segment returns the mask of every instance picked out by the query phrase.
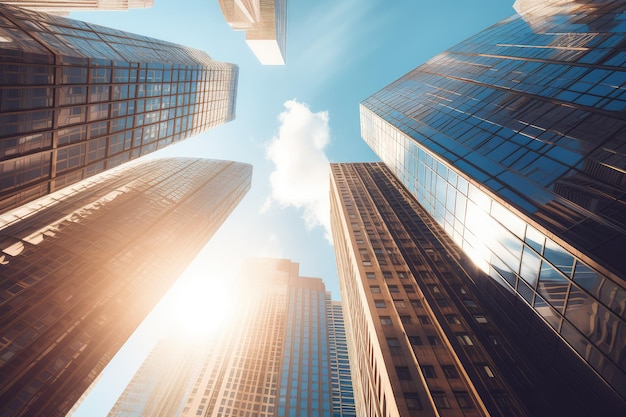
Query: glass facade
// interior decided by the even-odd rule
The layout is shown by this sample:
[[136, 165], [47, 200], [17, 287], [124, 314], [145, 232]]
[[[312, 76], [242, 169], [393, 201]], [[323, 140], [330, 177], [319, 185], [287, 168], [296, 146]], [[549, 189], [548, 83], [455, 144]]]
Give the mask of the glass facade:
[[[164, 354], [154, 354], [149, 357], [109, 414], [109, 417], [133, 417], [161, 415], [186, 417], [199, 416], [224, 417], [232, 416], [271, 417], [309, 417], [354, 416], [351, 382], [349, 378], [341, 305], [331, 302], [321, 279], [300, 277], [298, 264], [285, 259], [256, 258], [246, 261], [237, 284], [238, 303], [232, 322], [194, 347], [192, 343], [184, 343]], [[154, 383], [154, 374], [172, 374], [167, 383]], [[181, 367], [181, 363], [192, 363], [188, 368]]]
[[234, 119], [238, 70], [237, 66], [212, 60], [206, 53], [179, 45], [83, 22], [4, 5], [0, 6], [0, 213], [105, 170], [116, 166]]
[[539, 319], [533, 321], [530, 306], [510, 304], [512, 296], [473, 263], [383, 163], [370, 164], [331, 164], [331, 219], [345, 318], [357, 414], [362, 416], [427, 415], [464, 416], [555, 416], [619, 415], [626, 405], [626, 401], [609, 388], [582, 360]]
[[326, 293], [326, 307], [328, 323], [329, 350], [332, 397], [333, 404], [332, 405], [333, 417], [356, 417], [356, 413], [354, 399], [351, 376], [347, 342], [345, 324], [343, 316], [342, 303], [338, 301], [331, 301], [330, 293]]
[[252, 170], [251, 165], [234, 162], [197, 159], [172, 158], [154, 160], [101, 174], [34, 201], [0, 216], [0, 417], [30, 415], [64, 416], [186, 267], [236, 206], [250, 187]]
[[329, 324], [327, 315], [326, 294], [322, 281], [318, 279], [301, 278], [297, 281], [291, 281], [289, 291], [285, 339], [281, 370], [281, 380], [278, 404], [277, 417], [302, 417], [307, 416], [330, 417], [332, 405], [329, 348]]
[[556, 2], [523, 7], [523, 16], [516, 15], [478, 34], [425, 63], [361, 103], [361, 126], [363, 138], [459, 246], [489, 275], [534, 310], [620, 395], [626, 397], [626, 260], [622, 253], [626, 245], [626, 116], [626, 73], [624, 49], [626, 6], [622, 1], [607, 0], [598, 2]]
[[65, 15], [72, 11], [86, 11], [109, 10], [126, 10], [134, 8], [147, 8], [153, 6], [153, 0], [7, 0], [2, 3], [26, 8], [32, 10], [41, 11], [61, 15]]

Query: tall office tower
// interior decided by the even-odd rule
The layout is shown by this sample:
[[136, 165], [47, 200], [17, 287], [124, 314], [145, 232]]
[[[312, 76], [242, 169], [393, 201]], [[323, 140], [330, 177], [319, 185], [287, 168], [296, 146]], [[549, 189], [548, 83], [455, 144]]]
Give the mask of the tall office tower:
[[343, 316], [342, 303], [339, 301], [331, 301], [330, 293], [326, 294], [326, 305], [328, 321], [329, 352], [331, 371], [331, 383], [333, 407], [333, 417], [341, 417], [356, 416], [354, 397], [350, 368], [345, 324]]
[[234, 118], [238, 69], [235, 65], [214, 61], [203, 52], [175, 44], [91, 24], [0, 4], [0, 134], [0, 213], [100, 172], [194, 135]]
[[357, 415], [362, 416], [584, 416], [598, 415], [617, 416], [625, 409], [626, 403], [562, 342], [553, 331], [522, 306], [515, 306], [515, 314], [498, 306], [501, 287], [474, 265], [437, 222], [430, 216], [383, 163], [366, 164], [331, 164], [331, 219], [344, 309]]
[[626, 225], [626, 52], [624, 46], [626, 3], [622, 1], [558, 1], [523, 7], [523, 18], [517, 15], [495, 25], [434, 58], [365, 100], [361, 105], [361, 126], [363, 138], [450, 236], [495, 281], [518, 296], [510, 301], [528, 306], [543, 320], [621, 396], [626, 399]]
[[286, 41], [287, 0], [249, 0], [244, 3], [238, 0], [217, 0], [227, 23], [235, 30], [244, 30], [246, 34], [246, 42], [257, 58], [264, 65], [285, 65]]
[[197, 159], [172, 158], [153, 160], [99, 175], [37, 200], [0, 216], [0, 416], [64, 416], [205, 244], [250, 188], [252, 166], [243, 163]]
[[[179, 343], [178, 348], [166, 351], [161, 347], [165, 342], [159, 342], [155, 351], [145, 362], [111, 411], [108, 417], [118, 417], [166, 415], [174, 417], [209, 416], [213, 417], [240, 416], [268, 417], [305, 416], [325, 416], [350, 417], [355, 416], [349, 369], [341, 305], [331, 301], [321, 279], [300, 277], [297, 264], [285, 259], [259, 259], [248, 260], [242, 271], [237, 292], [237, 305], [230, 321], [225, 323], [219, 331], [210, 335], [201, 343]], [[186, 392], [172, 394], [172, 388], [182, 389]], [[153, 377], [167, 373], [167, 377]]]
[[60, 15], [66, 15], [73, 11], [88, 11], [111, 10], [126, 10], [134, 8], [148, 8], [153, 6], [153, 0], [2, 0], [4, 4], [14, 5], [32, 10], [45, 12]]

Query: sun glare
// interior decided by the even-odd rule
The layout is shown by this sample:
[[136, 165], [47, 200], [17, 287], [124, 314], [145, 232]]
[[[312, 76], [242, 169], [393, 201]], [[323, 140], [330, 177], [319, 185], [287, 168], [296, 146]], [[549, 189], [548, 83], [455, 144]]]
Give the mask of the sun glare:
[[170, 320], [176, 331], [179, 331], [188, 336], [204, 336], [212, 334], [227, 327], [232, 321], [236, 308], [233, 295], [232, 281], [213, 274], [194, 274], [182, 283], [172, 299], [168, 309]]

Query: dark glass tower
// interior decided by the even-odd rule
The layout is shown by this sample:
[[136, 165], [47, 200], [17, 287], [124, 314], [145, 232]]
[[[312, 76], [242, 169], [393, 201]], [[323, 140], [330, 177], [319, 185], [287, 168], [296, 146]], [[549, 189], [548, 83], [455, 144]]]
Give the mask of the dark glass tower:
[[285, 259], [258, 258], [247, 261], [240, 276], [236, 307], [229, 313], [233, 320], [200, 343], [161, 341], [133, 379], [110, 412], [108, 417], [133, 417], [163, 415], [175, 417], [209, 416], [214, 417], [240, 416], [244, 415], [261, 417], [318, 416], [355, 417], [355, 413], [341, 306], [331, 300], [321, 279], [300, 277], [297, 264]]
[[626, 27], [626, 3], [617, 0], [535, 2], [519, 8], [523, 15], [509, 18], [442, 53], [365, 100], [361, 105], [361, 126], [364, 139], [456, 243], [494, 280], [518, 297], [512, 301], [529, 307], [571, 347], [617, 393], [626, 399], [626, 185]]
[[618, 416], [626, 408], [626, 402], [582, 361], [563, 341], [524, 304], [478, 269], [384, 164], [331, 164], [331, 218], [345, 318], [357, 414], [361, 416], [546, 416]]
[[184, 139], [235, 118], [235, 108], [238, 68], [234, 65], [212, 60], [206, 53], [179, 45], [88, 23], [0, 4], [0, 213], [100, 172]]
[[232, 211], [250, 187], [252, 167], [243, 163], [197, 159], [172, 158], [149, 161], [102, 174], [30, 203], [0, 216], [0, 416], [64, 416], [195, 256]]

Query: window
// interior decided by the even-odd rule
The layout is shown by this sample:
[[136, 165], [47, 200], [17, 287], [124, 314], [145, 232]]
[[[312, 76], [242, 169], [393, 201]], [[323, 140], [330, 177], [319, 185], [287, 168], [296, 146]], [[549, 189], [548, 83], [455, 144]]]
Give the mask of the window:
[[366, 275], [367, 279], [376, 279], [376, 277], [375, 273], [371, 272], [367, 272]]
[[440, 343], [440, 341], [438, 337], [439, 336], [433, 335], [429, 336], [427, 336], [427, 339], [430, 345], [439, 345]]
[[420, 323], [426, 325], [431, 324], [430, 318], [427, 316], [418, 316]]
[[386, 306], [385, 301], [383, 300], [374, 300], [376, 309], [377, 308], [385, 308]]
[[87, 68], [71, 67], [62, 67], [62, 84], [85, 84], [87, 81]]
[[475, 315], [473, 316], [477, 323], [484, 324], [488, 323], [488, 321], [486, 317], [481, 315]]
[[400, 319], [403, 324], [411, 324], [412, 322], [411, 317], [407, 315], [402, 315], [401, 314]]
[[408, 410], [421, 410], [422, 406], [417, 392], [408, 392], [403, 394], [407, 405]]
[[459, 341], [462, 345], [470, 346], [473, 345], [473, 342], [471, 338], [468, 334], [458, 334], [457, 337]]
[[392, 325], [392, 321], [390, 317], [388, 316], [380, 316], [380, 321], [383, 326], [390, 326]]
[[397, 308], [404, 308], [406, 307], [406, 303], [402, 300], [393, 300], [394, 306]]
[[405, 279], [407, 278], [407, 274], [404, 272], [397, 272], [397, 276], [401, 279]]
[[474, 406], [471, 398], [467, 391], [455, 391], [454, 394], [457, 401], [461, 409], [470, 409], [474, 408]]
[[510, 401], [506, 393], [502, 391], [494, 391], [492, 394], [497, 404], [504, 408], [510, 408], [511, 406]]
[[453, 365], [442, 365], [442, 370], [447, 379], [454, 379], [459, 378], [459, 374], [455, 366]]
[[411, 285], [405, 285], [403, 286], [406, 293], [414, 293], [416, 292], [413, 286]]
[[412, 306], [416, 308], [420, 308], [422, 307], [422, 303], [421, 300], [419, 300], [411, 299], [410, 302]]
[[392, 293], [399, 293], [399, 289], [397, 285], [389, 285], [388, 288], [391, 294]]
[[471, 307], [472, 308], [477, 307], [476, 303], [473, 300], [465, 299], [464, 298], [463, 302], [467, 307]]
[[398, 339], [396, 338], [387, 338], [387, 342], [389, 347], [391, 348], [400, 347], [400, 343]]
[[432, 293], [437, 295], [441, 293], [439, 287], [435, 285], [428, 285], [429, 288]]
[[461, 324], [461, 323], [457, 315], [451, 314], [445, 316], [448, 323], [453, 324]]
[[370, 286], [370, 289], [371, 293], [380, 293], [381, 291], [380, 292], [380, 287], [377, 285], [373, 285], [375, 286]]
[[422, 365], [421, 368], [424, 378], [437, 378], [436, 372], [434, 366], [430, 365]]
[[408, 367], [396, 367], [396, 372], [399, 380], [412, 380], [411, 375]]
[[400, 343], [398, 339], [396, 338], [387, 338], [387, 343], [389, 348], [392, 355], [402, 355], [402, 352]]
[[434, 402], [437, 408], [442, 409], [447, 409], [451, 408], [450, 405], [449, 401], [445, 392], [441, 391], [433, 391], [431, 394]]
[[483, 375], [489, 378], [494, 378], [495, 376], [493, 372], [490, 367], [486, 364], [479, 364], [477, 366]]
[[383, 271], [383, 277], [386, 279], [392, 279], [393, 277], [392, 273], [389, 271]]
[[449, 304], [447, 299], [437, 299], [436, 302], [438, 306], [443, 307], [447, 307]]
[[409, 340], [409, 342], [413, 345], [421, 346], [423, 343], [420, 336], [408, 336]]

